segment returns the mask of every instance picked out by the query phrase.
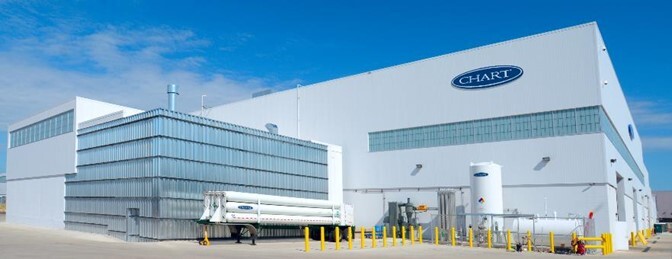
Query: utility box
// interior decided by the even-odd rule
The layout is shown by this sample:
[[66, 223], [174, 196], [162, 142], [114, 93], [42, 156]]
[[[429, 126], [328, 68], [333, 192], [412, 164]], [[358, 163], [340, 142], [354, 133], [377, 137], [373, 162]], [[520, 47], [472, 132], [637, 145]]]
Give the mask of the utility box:
[[669, 232], [668, 231], [668, 224], [654, 224], [654, 233], [658, 234], [659, 233]]

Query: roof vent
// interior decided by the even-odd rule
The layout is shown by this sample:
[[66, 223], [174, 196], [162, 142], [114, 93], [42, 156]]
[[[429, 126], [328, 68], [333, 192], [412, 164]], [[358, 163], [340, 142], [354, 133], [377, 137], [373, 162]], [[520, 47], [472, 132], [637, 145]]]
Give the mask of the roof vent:
[[167, 93], [169, 97], [168, 102], [168, 109], [171, 111], [175, 111], [175, 101], [176, 95], [179, 95], [178, 90], [178, 85], [174, 84], [169, 84], [167, 87]]
[[266, 129], [271, 133], [276, 134], [278, 134], [278, 126], [276, 124], [268, 123], [266, 124], [265, 125]]

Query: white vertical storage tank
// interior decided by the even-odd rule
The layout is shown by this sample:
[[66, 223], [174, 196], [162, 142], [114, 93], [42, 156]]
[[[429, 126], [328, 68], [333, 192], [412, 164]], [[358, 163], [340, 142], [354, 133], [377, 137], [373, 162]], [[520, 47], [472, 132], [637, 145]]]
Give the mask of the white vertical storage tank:
[[[478, 214], [502, 214], [503, 210], [502, 183], [501, 166], [492, 162], [484, 162], [480, 163], [471, 163], [470, 168], [471, 201], [472, 207], [471, 213]], [[473, 216], [472, 219], [473, 228], [483, 223], [484, 217]], [[503, 220], [499, 219], [493, 220], [496, 222], [486, 222], [487, 227], [495, 227], [490, 225], [496, 225], [501, 229], [503, 226]]]

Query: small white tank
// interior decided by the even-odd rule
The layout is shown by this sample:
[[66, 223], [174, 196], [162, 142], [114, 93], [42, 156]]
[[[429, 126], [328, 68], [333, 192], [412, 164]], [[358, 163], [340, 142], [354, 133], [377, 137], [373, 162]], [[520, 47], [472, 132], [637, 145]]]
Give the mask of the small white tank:
[[[492, 162], [484, 162], [480, 163], [471, 163], [470, 168], [471, 202], [471, 213], [480, 214], [502, 214], [503, 210], [502, 183], [501, 166]], [[472, 225], [476, 226], [482, 223], [484, 217], [473, 216], [472, 219]], [[500, 217], [500, 220], [495, 220], [500, 228], [504, 225]], [[487, 224], [493, 224], [496, 222], [490, 222]]]
[[503, 213], [502, 181], [501, 166], [492, 162], [484, 162], [482, 163], [472, 163], [470, 167], [470, 181], [471, 189], [472, 213], [499, 214]]
[[529, 231], [532, 233], [543, 234], [547, 234], [553, 231], [555, 235], [570, 235], [574, 232], [580, 235], [584, 235], [582, 220], [578, 219], [557, 219], [541, 218], [533, 219], [522, 218], [518, 219], [514, 219], [513, 222], [512, 231], [518, 231], [522, 233]]

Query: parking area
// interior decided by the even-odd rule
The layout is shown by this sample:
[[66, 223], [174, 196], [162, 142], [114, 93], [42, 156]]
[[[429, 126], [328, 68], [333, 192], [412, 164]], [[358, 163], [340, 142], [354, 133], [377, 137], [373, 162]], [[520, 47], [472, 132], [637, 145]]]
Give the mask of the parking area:
[[[327, 243], [326, 251], [320, 251], [320, 242], [311, 242], [312, 251], [305, 253], [303, 239], [261, 239], [256, 247], [248, 244], [235, 244], [229, 240], [221, 240], [213, 241], [210, 247], [199, 246], [196, 241], [178, 241], [147, 243], [128, 243], [107, 236], [62, 230], [44, 229], [4, 223], [0, 223], [0, 258], [157, 258], [219, 258], [227, 256], [234, 256], [238, 258], [367, 258], [375, 257], [386, 258], [492, 258], [561, 258], [567, 256], [541, 253], [522, 253], [506, 252], [502, 249], [494, 249], [459, 247], [454, 247], [443, 245], [436, 246], [428, 243], [384, 248], [362, 248], [356, 243], [352, 251], [347, 249], [347, 243], [342, 244], [342, 250], [336, 251], [333, 243]], [[607, 257], [630, 258], [672, 258], [672, 235], [660, 235], [651, 239], [648, 251], [644, 246], [627, 252], [617, 252]]]

